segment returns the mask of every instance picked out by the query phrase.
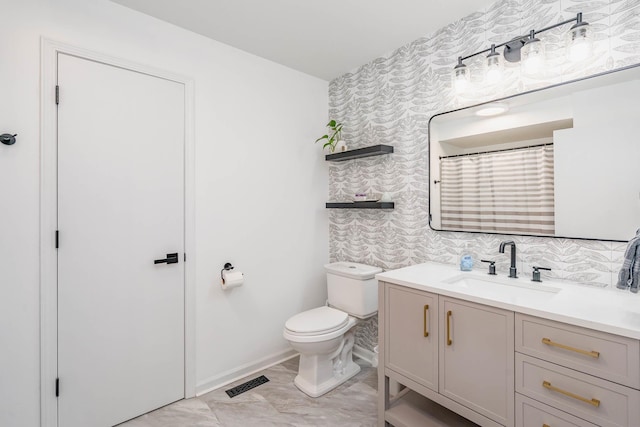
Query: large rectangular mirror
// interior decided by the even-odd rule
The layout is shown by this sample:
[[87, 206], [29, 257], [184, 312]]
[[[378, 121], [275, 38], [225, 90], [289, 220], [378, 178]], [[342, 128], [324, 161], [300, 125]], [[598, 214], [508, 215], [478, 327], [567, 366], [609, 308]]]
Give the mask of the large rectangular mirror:
[[430, 184], [429, 209], [431, 227], [436, 230], [548, 236], [620, 241], [629, 240], [640, 226], [640, 66], [634, 66], [433, 116], [429, 122]]

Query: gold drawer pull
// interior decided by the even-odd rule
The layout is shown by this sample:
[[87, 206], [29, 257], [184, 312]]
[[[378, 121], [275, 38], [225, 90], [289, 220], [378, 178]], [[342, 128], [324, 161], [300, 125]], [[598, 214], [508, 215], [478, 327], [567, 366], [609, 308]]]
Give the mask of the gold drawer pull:
[[448, 346], [452, 345], [451, 335], [450, 332], [450, 320], [452, 315], [452, 311], [450, 309], [447, 313], [447, 344]]
[[548, 338], [542, 338], [542, 343], [551, 346], [557, 347], [566, 350], [575, 352], [595, 358], [599, 358], [600, 353], [596, 351], [589, 351], [576, 348], [553, 342]]
[[551, 427], [547, 424], [543, 424], [542, 427]]
[[423, 327], [424, 337], [428, 337], [429, 335], [429, 333], [427, 327], [427, 322], [429, 305], [427, 304], [428, 305], [424, 305], [423, 318]]
[[543, 387], [548, 389], [562, 394], [589, 404], [595, 407], [599, 407], [600, 404], [600, 400], [594, 398], [590, 399], [583, 397], [567, 391], [563, 390], [551, 385], [551, 383], [547, 381], [543, 381]]

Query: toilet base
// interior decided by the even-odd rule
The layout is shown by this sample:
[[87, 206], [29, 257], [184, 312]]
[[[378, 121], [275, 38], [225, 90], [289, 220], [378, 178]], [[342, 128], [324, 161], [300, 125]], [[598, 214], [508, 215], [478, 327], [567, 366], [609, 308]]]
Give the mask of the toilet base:
[[294, 378], [294, 384], [304, 393], [311, 397], [318, 397], [332, 390], [348, 380], [360, 372], [361, 368], [349, 356], [347, 365], [344, 370], [344, 374], [338, 377], [334, 376], [319, 384], [314, 384], [307, 381], [299, 374]]

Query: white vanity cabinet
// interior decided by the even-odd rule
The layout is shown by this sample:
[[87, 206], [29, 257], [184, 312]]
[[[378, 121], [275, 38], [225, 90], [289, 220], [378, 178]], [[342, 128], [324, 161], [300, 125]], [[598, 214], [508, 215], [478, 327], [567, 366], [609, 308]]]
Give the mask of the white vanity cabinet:
[[[381, 349], [379, 381], [379, 425], [384, 426], [386, 422], [396, 426], [422, 426], [429, 425], [474, 426], [474, 422], [484, 426], [514, 425], [514, 313], [503, 310], [392, 284], [381, 282], [379, 290], [379, 338]], [[394, 380], [407, 387], [393, 398], [389, 396], [389, 380]], [[421, 404], [419, 394], [424, 398]]]
[[401, 427], [449, 426], [516, 427], [640, 427], [640, 296], [613, 289], [600, 289], [563, 282], [532, 283], [528, 277], [510, 279], [473, 272], [461, 273], [457, 266], [435, 263], [425, 263], [379, 274], [379, 306], [378, 425]]

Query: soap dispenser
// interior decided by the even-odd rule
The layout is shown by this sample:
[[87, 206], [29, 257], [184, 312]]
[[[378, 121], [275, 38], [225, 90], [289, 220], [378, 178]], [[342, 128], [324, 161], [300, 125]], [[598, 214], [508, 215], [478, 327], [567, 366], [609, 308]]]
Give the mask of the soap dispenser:
[[460, 270], [463, 271], [471, 271], [473, 268], [474, 261], [470, 251], [468, 247], [468, 243], [465, 243], [460, 259]]

